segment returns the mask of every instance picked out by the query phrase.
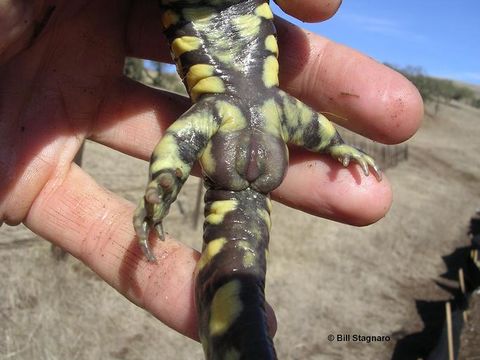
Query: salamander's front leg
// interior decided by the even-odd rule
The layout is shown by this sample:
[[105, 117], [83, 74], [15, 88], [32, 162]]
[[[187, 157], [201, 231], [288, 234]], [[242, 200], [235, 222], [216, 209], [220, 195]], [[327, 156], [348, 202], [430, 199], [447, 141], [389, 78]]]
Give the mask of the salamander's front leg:
[[164, 236], [162, 221], [167, 214], [171, 204], [175, 201], [180, 190], [189, 175], [195, 161], [202, 153], [210, 139], [218, 128], [218, 120], [212, 113], [210, 104], [205, 101], [196, 104], [169, 127], [152, 154], [150, 164], [149, 182], [144, 195], [134, 213], [134, 226], [141, 248], [150, 262], [156, 260], [148, 244], [150, 230], [154, 228], [159, 238], [163, 240]]
[[372, 158], [362, 151], [346, 144], [340, 136], [331, 122], [323, 115], [314, 111], [309, 107], [300, 101], [281, 91], [280, 90], [277, 100], [281, 114], [282, 124], [282, 131], [287, 142], [307, 149], [314, 152], [327, 153], [347, 167], [352, 160], [358, 163], [361, 167], [365, 175], [368, 176], [371, 168], [374, 174], [379, 181], [381, 180], [381, 172], [378, 166]]

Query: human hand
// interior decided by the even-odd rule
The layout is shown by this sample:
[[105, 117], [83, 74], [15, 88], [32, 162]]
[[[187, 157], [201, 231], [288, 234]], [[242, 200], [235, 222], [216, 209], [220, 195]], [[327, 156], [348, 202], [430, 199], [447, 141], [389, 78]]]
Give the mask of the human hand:
[[[128, 55], [167, 62], [169, 53], [158, 26], [159, 12], [156, 1], [140, 0], [134, 1], [10, 1], [0, 7], [0, 183], [0, 219], [10, 224], [25, 223], [32, 231], [62, 247], [80, 259], [132, 301], [152, 313], [163, 322], [184, 334], [196, 338], [196, 316], [193, 303], [193, 271], [199, 254], [167, 236], [167, 241], [156, 244], [154, 250], [161, 262], [149, 264], [136, 244], [131, 218], [134, 206], [101, 187], [72, 161], [83, 140], [89, 138], [130, 155], [147, 159], [165, 128], [190, 105], [184, 98], [140, 85], [122, 76], [124, 57]], [[279, 20], [277, 24], [280, 48], [280, 82], [283, 89], [322, 112], [334, 113], [351, 121], [341, 124], [381, 142], [394, 143], [410, 137], [418, 127], [422, 114], [422, 102], [415, 88], [399, 74], [356, 52]], [[385, 214], [391, 204], [391, 191], [387, 180], [380, 182], [341, 165], [328, 157], [295, 150], [291, 152], [291, 165], [284, 183], [272, 194], [275, 199], [309, 213], [356, 225], [363, 225], [376, 221]], [[330, 6], [314, 1], [304, 1], [301, 7], [293, 7], [290, 12], [303, 20], [319, 20], [333, 15], [340, 1], [329, 1]], [[40, 25], [45, 18], [45, 26], [39, 34], [32, 25], [35, 18]], [[56, 6], [47, 22], [45, 16], [49, 5]], [[342, 95], [346, 91], [362, 95], [354, 98]]]

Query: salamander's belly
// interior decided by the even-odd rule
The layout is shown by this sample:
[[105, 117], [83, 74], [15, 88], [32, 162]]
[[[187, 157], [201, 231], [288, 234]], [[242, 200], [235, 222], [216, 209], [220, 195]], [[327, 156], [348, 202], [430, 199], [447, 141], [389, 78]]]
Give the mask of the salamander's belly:
[[231, 132], [218, 132], [210, 141], [200, 159], [204, 173], [210, 181], [218, 188], [237, 190], [241, 190], [249, 187], [263, 193], [268, 193], [279, 186], [284, 177], [288, 162], [288, 150], [283, 140], [279, 137], [255, 128], [248, 128], [237, 131]]
[[371, 167], [380, 181], [379, 170], [372, 158], [360, 151], [345, 144], [328, 119], [278, 88], [278, 49], [272, 11], [265, 0], [162, 0], [162, 23], [179, 73], [194, 105], [168, 128], [152, 154], [147, 189], [135, 212], [134, 225], [142, 249], [151, 262], [156, 259], [149, 245], [149, 236], [153, 230], [164, 239], [162, 221], [189, 175], [195, 161], [200, 161], [206, 181], [204, 241], [202, 255], [196, 270], [195, 300], [199, 322], [199, 335], [207, 360], [230, 359], [253, 359], [276, 360], [273, 343], [268, 331], [264, 291], [271, 208], [269, 193], [281, 184], [288, 166], [288, 154], [287, 143], [319, 153], [328, 153], [345, 166], [355, 160], [367, 176]]

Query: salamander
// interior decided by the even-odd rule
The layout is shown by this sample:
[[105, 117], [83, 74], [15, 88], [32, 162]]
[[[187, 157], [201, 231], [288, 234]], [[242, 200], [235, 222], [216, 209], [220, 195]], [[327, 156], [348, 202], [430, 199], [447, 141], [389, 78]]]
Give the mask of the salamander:
[[195, 301], [198, 313], [199, 333], [206, 359], [251, 360], [276, 359], [275, 349], [268, 332], [264, 293], [271, 210], [270, 194], [283, 180], [288, 164], [288, 144], [300, 146], [313, 152], [329, 154], [346, 166], [352, 161], [358, 163], [367, 176], [370, 170], [381, 180], [380, 170], [372, 158], [356, 148], [346, 145], [330, 121], [324, 116], [278, 88], [278, 46], [272, 11], [268, 3], [261, 0], [161, 0], [161, 22], [170, 45], [172, 56], [193, 105], [168, 128], [152, 153], [149, 171], [149, 182], [134, 215], [134, 226], [140, 245], [148, 260], [156, 260], [148, 243], [149, 232], [154, 231], [160, 239], [164, 238], [162, 222], [197, 160], [201, 166], [206, 187], [203, 249], [196, 270]]

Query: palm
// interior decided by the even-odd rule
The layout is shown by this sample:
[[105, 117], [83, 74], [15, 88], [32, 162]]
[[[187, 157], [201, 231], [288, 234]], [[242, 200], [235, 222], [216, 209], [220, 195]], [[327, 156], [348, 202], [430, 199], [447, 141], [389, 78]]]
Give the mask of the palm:
[[[30, 206], [48, 182], [65, 174], [83, 139], [91, 132], [94, 120], [98, 117], [109, 94], [120, 80], [125, 52], [122, 42], [125, 24], [119, 12], [112, 12], [106, 17], [108, 8], [103, 2], [91, 2], [84, 7], [81, 1], [74, 3], [66, 1], [56, 7], [58, 12], [64, 11], [65, 15], [52, 17], [49, 25], [29, 49], [20, 53], [0, 69], [0, 82], [2, 86], [0, 114], [1, 122], [2, 143], [0, 149], [2, 174], [9, 174], [1, 179], [0, 203], [3, 208], [6, 195], [24, 206], [18, 207], [7, 207], [6, 215], [7, 221], [16, 223], [23, 220]], [[109, 24], [104, 23], [105, 18], [111, 19]]]
[[[89, 265], [101, 276], [133, 301], [149, 310], [167, 324], [191, 336], [195, 336], [195, 320], [191, 282], [197, 254], [170, 238], [155, 248], [164, 254], [162, 264], [157, 267], [147, 263], [136, 246], [131, 221], [133, 205], [101, 188], [72, 161], [83, 140], [87, 137], [134, 156], [148, 158], [165, 125], [177, 117], [188, 105], [181, 98], [136, 84], [121, 76], [125, 54], [158, 60], [165, 59], [167, 52], [157, 39], [161, 38], [155, 1], [146, 0], [130, 1], [58, 1], [50, 21], [30, 47], [10, 56], [15, 44], [0, 33], [0, 195], [0, 219], [11, 224], [23, 222], [36, 233], [63, 247]], [[419, 124], [422, 108], [418, 93], [401, 76], [355, 52], [282, 22], [278, 26], [281, 51], [281, 83], [288, 91], [321, 111], [336, 113], [355, 120], [347, 125], [380, 141], [397, 142], [411, 136]], [[391, 199], [388, 182], [377, 183], [373, 178], [362, 178], [361, 183], [339, 164], [304, 153], [296, 153], [284, 182], [274, 195], [284, 203], [314, 214], [354, 224], [370, 223], [383, 216], [388, 209]], [[292, 9], [299, 17], [308, 18], [320, 10], [317, 1], [306, 1], [304, 7]], [[353, 100], [339, 95], [352, 88], [363, 96]], [[158, 284], [168, 296], [157, 298]], [[332, 169], [338, 174], [334, 181], [328, 176]], [[121, 272], [128, 274], [127, 280], [121, 278]], [[335, 8], [324, 11], [331, 15]], [[4, 15], [0, 6], [0, 21]]]

